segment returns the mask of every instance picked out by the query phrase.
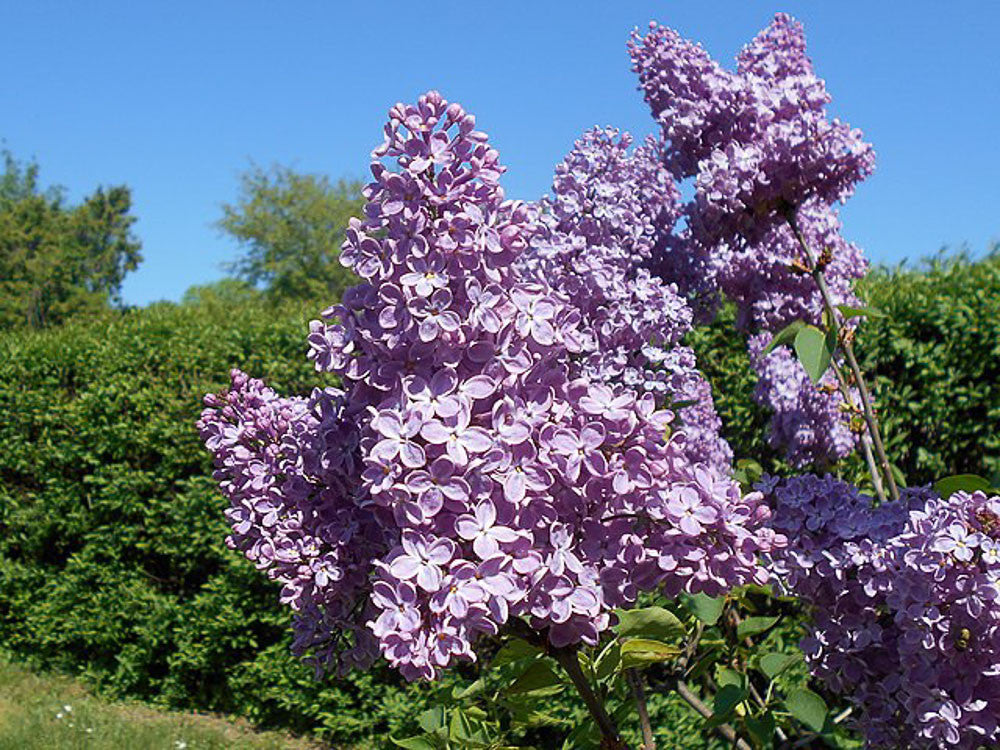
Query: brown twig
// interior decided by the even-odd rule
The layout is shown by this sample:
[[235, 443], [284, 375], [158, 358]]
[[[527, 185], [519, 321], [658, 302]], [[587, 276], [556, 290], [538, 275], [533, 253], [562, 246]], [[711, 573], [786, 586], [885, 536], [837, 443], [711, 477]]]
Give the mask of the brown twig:
[[[713, 715], [713, 711], [682, 681], [678, 680], [676, 684], [677, 693], [693, 708], [706, 719]], [[720, 724], [714, 729], [727, 740], [733, 743], [738, 750], [754, 750], [749, 744], [738, 736], [737, 732], [729, 724]]]
[[653, 734], [641, 676], [634, 668], [625, 670], [626, 679], [631, 689], [636, 702], [643, 739], [642, 750], [655, 750], [656, 746]]
[[550, 653], [563, 668], [573, 683], [602, 734], [602, 749], [609, 750], [623, 750], [627, 747], [621, 739], [617, 729], [602, 702], [594, 692], [582, 671], [575, 648], [550, 649]]
[[864, 418], [873, 443], [874, 450], [893, 500], [898, 500], [899, 493], [883, 443], [871, 398], [853, 350], [852, 344], [848, 337], [841, 337], [836, 310], [822, 268], [817, 263], [816, 257], [806, 241], [798, 225], [795, 207], [789, 206], [785, 212], [785, 217], [811, 268], [810, 272], [817, 284], [829, 319], [829, 324], [841, 345], [849, 368], [855, 380], [860, 398]]

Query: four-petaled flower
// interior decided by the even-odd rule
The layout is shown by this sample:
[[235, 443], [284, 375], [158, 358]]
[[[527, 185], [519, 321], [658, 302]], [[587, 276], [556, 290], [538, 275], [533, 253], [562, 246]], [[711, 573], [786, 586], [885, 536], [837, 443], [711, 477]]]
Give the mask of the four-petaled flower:
[[518, 533], [506, 526], [496, 525], [497, 517], [497, 511], [492, 501], [486, 500], [478, 504], [473, 515], [466, 514], [459, 517], [455, 524], [456, 531], [461, 538], [472, 541], [474, 552], [483, 560], [499, 553], [499, 543], [509, 543], [518, 540]]
[[482, 427], [470, 426], [471, 416], [466, 408], [456, 415], [442, 420], [432, 419], [424, 423], [420, 429], [420, 436], [429, 443], [437, 445], [445, 445], [447, 453], [457, 466], [466, 466], [469, 461], [469, 453], [484, 453], [492, 447], [492, 441], [487, 431]]
[[402, 552], [392, 559], [388, 569], [392, 575], [404, 581], [415, 579], [417, 585], [425, 591], [432, 593], [440, 588], [443, 576], [441, 568], [453, 559], [455, 552], [455, 543], [448, 538], [438, 538], [430, 541], [422, 535], [408, 530], [403, 535], [401, 540]]

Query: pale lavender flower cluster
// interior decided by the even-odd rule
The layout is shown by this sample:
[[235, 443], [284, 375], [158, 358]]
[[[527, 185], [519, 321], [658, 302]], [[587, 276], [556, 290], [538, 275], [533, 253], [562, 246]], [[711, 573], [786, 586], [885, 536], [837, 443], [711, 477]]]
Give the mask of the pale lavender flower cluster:
[[[718, 251], [717, 258], [719, 284], [727, 297], [735, 303], [738, 313], [737, 324], [742, 330], [776, 332], [798, 319], [818, 326], [822, 321], [823, 303], [814, 278], [793, 266], [794, 261], [804, 259], [798, 242], [787, 224], [776, 224], [767, 231], [760, 243], [749, 247], [723, 247]], [[829, 206], [812, 201], [800, 207], [797, 214], [799, 227], [806, 241], [816, 254], [827, 253], [830, 259], [823, 272], [834, 304], [858, 307], [862, 304], [853, 292], [852, 283], [867, 274], [868, 264], [858, 246], [845, 240], [840, 232], [841, 224], [836, 212]]]
[[361, 470], [355, 451], [358, 439], [356, 416], [349, 412], [343, 393], [333, 388], [316, 389], [309, 398], [282, 398], [260, 381], [234, 369], [229, 391], [205, 397], [206, 407], [197, 425], [203, 440], [215, 458], [215, 477], [231, 505], [225, 514], [232, 531], [226, 542], [282, 586], [281, 601], [293, 609], [294, 650], [302, 655], [310, 652], [319, 663], [328, 662], [336, 652], [344, 665], [367, 662], [376, 642], [357, 617], [369, 590], [367, 571], [388, 546], [388, 537], [370, 508], [356, 501], [355, 488]]
[[644, 38], [636, 31], [629, 44], [633, 65], [648, 104], [668, 139], [667, 162], [677, 177], [694, 177], [697, 227], [714, 241], [731, 241], [735, 238], [754, 239], [782, 217], [779, 209], [786, 205], [799, 206], [813, 198], [828, 204], [848, 198], [856, 183], [873, 171], [875, 154], [857, 130], [827, 116], [826, 106], [830, 100], [823, 81], [814, 74], [806, 52], [801, 26], [785, 14], [777, 14], [773, 22], [738, 55], [736, 72], [723, 70], [700, 46], [681, 37], [674, 31], [653, 23]]
[[773, 555], [775, 579], [812, 606], [812, 630], [802, 643], [812, 673], [832, 690], [848, 697], [861, 711], [855, 722], [871, 747], [975, 748], [1000, 742], [1000, 497], [959, 492], [943, 500], [927, 489], [905, 490], [900, 501], [873, 508], [870, 498], [832, 477], [803, 476], [781, 481], [768, 479], [760, 485], [774, 505], [773, 528], [788, 536], [789, 546]]
[[[457, 659], [474, 659], [476, 638], [498, 632], [513, 617], [525, 619], [556, 644], [595, 643], [617, 607], [630, 605], [642, 590], [720, 593], [732, 586], [767, 578], [756, 557], [782, 541], [762, 525], [770, 514], [757, 492], [744, 496], [730, 476], [689, 459], [684, 429], [667, 436], [674, 414], [658, 405], [655, 394], [610, 378], [589, 376], [594, 330], [565, 292], [517, 261], [538, 237], [556, 231], [534, 206], [506, 201], [497, 182], [503, 168], [470, 114], [431, 91], [414, 104], [390, 109], [384, 144], [373, 153], [373, 182], [366, 187], [364, 218], [350, 223], [341, 260], [364, 280], [310, 327], [310, 355], [319, 369], [339, 374], [347, 393], [317, 392], [309, 402], [286, 401], [238, 378], [231, 393], [210, 398], [201, 426], [216, 458], [224, 490], [233, 503], [234, 544], [253, 558], [262, 547], [278, 549], [274, 572], [300, 609], [300, 629], [329, 662], [337, 648], [345, 648], [348, 664], [366, 664], [378, 651], [410, 678], [432, 678]], [[675, 326], [689, 319], [684, 301], [650, 281], [659, 296], [649, 304]], [[335, 628], [355, 633], [349, 644], [327, 643]], [[309, 553], [284, 540], [299, 533]], [[627, 243], [628, 226], [611, 226]], [[289, 531], [271, 531], [286, 518]]]
[[[632, 389], [653, 393], [664, 407], [676, 407], [684, 435], [685, 455], [693, 462], [707, 463], [722, 473], [730, 471], [732, 451], [720, 434], [721, 422], [714, 407], [710, 386], [698, 370], [693, 350], [677, 343], [691, 328], [693, 315], [689, 303], [674, 283], [666, 284], [644, 266], [672, 234], [680, 211], [680, 197], [672, 177], [662, 165], [659, 146], [652, 140], [631, 151], [631, 137], [612, 129], [593, 129], [580, 138], [566, 159], [556, 167], [552, 196], [540, 200], [540, 218], [546, 230], [537, 234], [520, 264], [527, 272], [558, 290], [581, 315], [582, 353], [574, 372], [597, 382], [624, 384]], [[687, 286], [694, 304], [705, 304], [705, 287]]]
[[[824, 272], [835, 304], [859, 305], [850, 285], [868, 270], [859, 248], [843, 239], [833, 202], [845, 199], [874, 166], [873, 152], [857, 131], [827, 117], [828, 93], [807, 59], [801, 24], [780, 13], [738, 56], [736, 72], [724, 70], [699, 46], [654, 23], [645, 38], [635, 32], [629, 46], [640, 85], [665, 137], [664, 161], [678, 179], [693, 178], [695, 195], [685, 209], [688, 226], [686, 244], [694, 256], [711, 258], [712, 277], [738, 309], [737, 325], [749, 333], [776, 332], [795, 319], [819, 324], [823, 305], [815, 280], [801, 270], [807, 263], [785, 215], [793, 210], [798, 226], [815, 255], [824, 259]], [[839, 392], [811, 384], [802, 367], [784, 352], [760, 357], [761, 346], [756, 338], [751, 356], [759, 377], [756, 399], [773, 410], [772, 442], [786, 447], [794, 464], [833, 462], [853, 450], [857, 438], [845, 427]]]

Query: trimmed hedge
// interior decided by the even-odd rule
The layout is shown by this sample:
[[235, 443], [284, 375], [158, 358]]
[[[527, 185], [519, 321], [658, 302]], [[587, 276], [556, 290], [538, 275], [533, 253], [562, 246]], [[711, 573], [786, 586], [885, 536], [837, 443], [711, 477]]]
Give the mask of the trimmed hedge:
[[[225, 548], [224, 501], [211, 480], [211, 464], [193, 428], [204, 393], [226, 386], [228, 369], [237, 365], [288, 393], [307, 393], [319, 380], [304, 355], [305, 324], [319, 306], [266, 307], [259, 303], [209, 303], [186, 306], [162, 304], [109, 319], [75, 322], [53, 331], [0, 335], [0, 647], [41, 665], [81, 675], [111, 694], [129, 695], [168, 705], [241, 714], [262, 725], [320, 732], [339, 745], [385, 746], [386, 735], [405, 736], [432, 695], [429, 685], [407, 685], [384, 667], [323, 684], [312, 681], [310, 670], [288, 654], [288, 612], [277, 604], [277, 589], [240, 557]], [[888, 316], [864, 323], [859, 348], [867, 363], [876, 363], [877, 385], [891, 453], [911, 483], [924, 483], [950, 473], [996, 474], [1000, 463], [1000, 257], [972, 263], [962, 259], [938, 263], [925, 271], [880, 271], [865, 282], [864, 294]], [[767, 415], [751, 401], [753, 382], [741, 339], [733, 334], [724, 319], [691, 337], [710, 380], [737, 456], [759, 458], [769, 470], [783, 467], [766, 443]], [[697, 721], [672, 701], [655, 698], [654, 710], [689, 742]]]
[[322, 686], [311, 679], [311, 670], [289, 655], [289, 613], [277, 604], [277, 587], [221, 543], [227, 531], [222, 513], [225, 503], [211, 478], [211, 462], [194, 429], [203, 394], [227, 385], [229, 368], [238, 365], [291, 393], [308, 393], [318, 378], [305, 356], [304, 338], [309, 312], [303, 308], [177, 306], [161, 304], [107, 321], [74, 323], [42, 334], [9, 334], [0, 339], [0, 612], [0, 646], [43, 666], [83, 675], [112, 695], [129, 695], [164, 704], [246, 715], [260, 724], [305, 731], [320, 726], [336, 741], [354, 741], [407, 727], [424, 687], [406, 685], [386, 668]]

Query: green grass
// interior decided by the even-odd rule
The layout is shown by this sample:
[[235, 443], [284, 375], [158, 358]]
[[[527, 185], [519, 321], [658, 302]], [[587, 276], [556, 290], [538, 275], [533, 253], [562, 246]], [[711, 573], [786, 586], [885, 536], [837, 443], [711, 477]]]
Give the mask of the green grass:
[[112, 703], [94, 696], [78, 683], [65, 677], [36, 674], [0, 657], [0, 750], [228, 750], [235, 748], [254, 750], [319, 750], [321, 745], [313, 741], [273, 732], [256, 732], [244, 721], [193, 713], [166, 712], [137, 703]]

